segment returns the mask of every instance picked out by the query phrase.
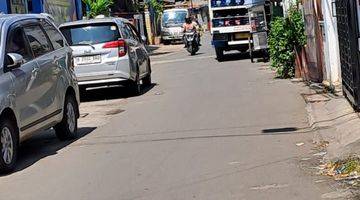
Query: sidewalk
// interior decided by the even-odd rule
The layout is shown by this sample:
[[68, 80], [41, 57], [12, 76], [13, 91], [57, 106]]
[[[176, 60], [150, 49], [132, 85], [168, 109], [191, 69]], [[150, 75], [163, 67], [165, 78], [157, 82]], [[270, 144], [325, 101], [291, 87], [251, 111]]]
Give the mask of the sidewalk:
[[359, 114], [355, 112], [351, 106], [342, 94], [342, 91], [335, 94], [327, 93], [322, 92], [320, 88], [318, 89], [309, 89], [308, 93], [302, 95], [307, 103], [307, 108], [310, 126], [317, 131], [316, 132], [314, 142], [324, 142], [328, 143], [326, 159], [331, 160], [344, 158], [351, 155], [360, 153], [360, 119]]
[[183, 48], [183, 44], [175, 44], [165, 45], [161, 44], [159, 45], [151, 45], [147, 46], [147, 50], [149, 51], [150, 55], [150, 56], [154, 56], [165, 55], [175, 53], [182, 50]]

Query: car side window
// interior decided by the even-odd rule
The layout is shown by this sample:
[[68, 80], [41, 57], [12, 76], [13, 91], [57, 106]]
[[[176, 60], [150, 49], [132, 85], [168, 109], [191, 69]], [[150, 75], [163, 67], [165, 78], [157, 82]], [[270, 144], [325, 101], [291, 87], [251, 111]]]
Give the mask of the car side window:
[[131, 30], [129, 28], [125, 23], [122, 28], [123, 37], [126, 39], [133, 39], [132, 36]]
[[54, 49], [56, 50], [61, 48], [64, 47], [64, 41], [62, 36], [59, 32], [54, 26], [49, 23], [43, 20], [42, 25], [49, 38], [50, 39]]
[[25, 62], [29, 61], [33, 58], [32, 53], [25, 38], [25, 35], [23, 30], [21, 27], [17, 27], [13, 29], [12, 28], [9, 32], [9, 35], [7, 39], [6, 49], [6, 53], [15, 53], [20, 54], [23, 58]]
[[35, 57], [38, 57], [43, 55], [53, 50], [45, 34], [39, 25], [31, 25], [29, 26], [24, 27], [24, 31], [27, 37], [31, 48], [33, 52]]
[[140, 42], [139, 34], [138, 33], [135, 28], [135, 27], [132, 26], [134, 25], [129, 24], [128, 25], [130, 29], [134, 39]]

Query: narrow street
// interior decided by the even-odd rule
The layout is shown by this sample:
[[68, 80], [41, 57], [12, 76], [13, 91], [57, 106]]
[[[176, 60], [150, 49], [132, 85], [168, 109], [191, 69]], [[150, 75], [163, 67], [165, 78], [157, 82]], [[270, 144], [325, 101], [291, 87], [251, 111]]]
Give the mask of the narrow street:
[[[144, 94], [137, 97], [129, 97], [123, 88], [111, 88], [89, 91], [82, 100], [82, 115], [79, 122], [82, 137], [73, 142], [61, 142], [57, 140], [52, 130], [31, 139], [22, 146], [18, 166], [14, 173], [0, 177], [0, 199], [17, 200], [43, 199], [60, 200], [74, 200], [187, 200], [191, 199], [208, 200], [272, 199], [276, 200], [301, 199], [322, 199], [322, 195], [331, 192], [331, 188], [325, 183], [316, 181], [320, 178], [310, 174], [301, 168], [300, 160], [309, 156], [312, 146], [312, 132], [309, 131], [305, 103], [300, 94], [301, 86], [286, 80], [273, 79], [274, 75], [263, 63], [252, 63], [244, 56], [237, 54], [230, 55], [226, 61], [220, 63], [216, 59], [208, 37], [203, 39], [201, 49], [197, 55], [191, 57], [180, 44], [177, 51], [152, 56], [153, 87], [144, 89]], [[299, 142], [305, 143], [301, 147], [297, 146]]]

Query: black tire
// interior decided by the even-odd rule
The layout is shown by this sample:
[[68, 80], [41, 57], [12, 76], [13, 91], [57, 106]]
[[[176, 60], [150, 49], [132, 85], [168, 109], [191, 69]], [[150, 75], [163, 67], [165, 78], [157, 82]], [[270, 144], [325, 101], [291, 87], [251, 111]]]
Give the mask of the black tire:
[[218, 61], [222, 61], [224, 57], [224, 53], [222, 48], [215, 48], [216, 57]]
[[[6, 173], [12, 171], [15, 167], [15, 166], [17, 159], [18, 154], [19, 138], [19, 134], [18, 129], [15, 124], [15, 122], [13, 122], [9, 119], [5, 119], [3, 118], [1, 119], [0, 120], [0, 136], [1, 140], [0, 141], [1, 145], [0, 158], [0, 172], [2, 173]], [[5, 150], [3, 142], [6, 142], [6, 147], [11, 149], [12, 152], [8, 151], [10, 149]], [[9, 131], [6, 133], [2, 131], [4, 131]], [[4, 133], [4, 137], [3, 139], [3, 135]], [[7, 155], [5, 158], [5, 154]]]
[[265, 51], [264, 49], [262, 53], [263, 57], [263, 62], [268, 62], [269, 60], [269, 55], [267, 49], [265, 49]]
[[191, 53], [192, 56], [195, 55], [198, 50], [198, 47], [194, 45], [193, 46]]
[[147, 64], [147, 72], [148, 72], [147, 76], [142, 79], [142, 81], [143, 85], [147, 86], [151, 86], [152, 82], [151, 77], [151, 64], [150, 59], [148, 59]]
[[133, 96], [137, 96], [141, 94], [141, 85], [139, 75], [139, 70], [137, 70], [137, 72], [135, 80], [130, 83], [130, 87], [131, 93]]
[[193, 49], [193, 46], [189, 44], [188, 43], [187, 50], [192, 56]]
[[149, 72], [146, 77], [145, 76], [142, 80], [144, 86], [150, 86], [152, 83], [151, 76], [151, 72]]
[[252, 50], [250, 48], [250, 52], [249, 52], [251, 63], [254, 63], [254, 58], [253, 57], [254, 55], [252, 54], [254, 54]]
[[60, 140], [65, 140], [74, 139], [78, 137], [78, 131], [77, 133], [78, 123], [78, 115], [79, 111], [78, 109], [78, 105], [75, 99], [76, 98], [71, 95], [67, 95], [65, 101], [63, 111], [63, 118], [61, 122], [59, 123], [54, 127], [56, 135]]
[[171, 41], [167, 40], [163, 40], [163, 44], [166, 45], [170, 45], [171, 43]]

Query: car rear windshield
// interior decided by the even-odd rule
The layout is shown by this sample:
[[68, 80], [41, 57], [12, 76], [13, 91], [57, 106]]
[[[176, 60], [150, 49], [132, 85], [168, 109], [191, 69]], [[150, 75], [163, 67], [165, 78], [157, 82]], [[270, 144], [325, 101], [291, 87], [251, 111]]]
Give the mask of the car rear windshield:
[[61, 27], [60, 29], [70, 45], [80, 45], [84, 44], [87, 45], [91, 45], [108, 42], [111, 41], [115, 41], [121, 38], [117, 25], [114, 23], [99, 23], [95, 24], [88, 24], [72, 26]]

